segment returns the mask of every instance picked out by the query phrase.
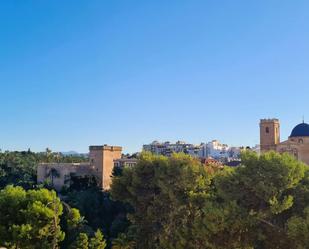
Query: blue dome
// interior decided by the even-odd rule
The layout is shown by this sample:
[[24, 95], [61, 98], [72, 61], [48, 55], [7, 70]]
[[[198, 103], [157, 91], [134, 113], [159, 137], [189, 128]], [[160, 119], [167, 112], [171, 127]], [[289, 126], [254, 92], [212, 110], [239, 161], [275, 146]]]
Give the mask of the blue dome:
[[309, 125], [305, 123], [300, 123], [302, 124], [298, 124], [292, 131], [290, 137], [300, 137], [309, 136]]

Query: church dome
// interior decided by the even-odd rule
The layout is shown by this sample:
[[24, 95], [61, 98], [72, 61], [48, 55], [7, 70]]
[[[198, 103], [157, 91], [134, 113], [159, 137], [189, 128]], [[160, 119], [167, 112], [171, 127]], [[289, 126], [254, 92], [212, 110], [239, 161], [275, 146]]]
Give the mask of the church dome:
[[291, 133], [290, 137], [302, 137], [309, 136], [309, 124], [303, 123], [301, 123], [294, 127], [294, 128]]

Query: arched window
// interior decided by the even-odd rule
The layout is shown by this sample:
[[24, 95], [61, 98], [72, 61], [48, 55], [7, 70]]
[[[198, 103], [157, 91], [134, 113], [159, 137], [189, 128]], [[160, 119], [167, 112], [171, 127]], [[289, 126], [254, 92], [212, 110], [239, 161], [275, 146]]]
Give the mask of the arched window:
[[299, 139], [298, 142], [301, 144], [303, 144], [303, 139]]
[[266, 133], [269, 133], [269, 127], [266, 127]]

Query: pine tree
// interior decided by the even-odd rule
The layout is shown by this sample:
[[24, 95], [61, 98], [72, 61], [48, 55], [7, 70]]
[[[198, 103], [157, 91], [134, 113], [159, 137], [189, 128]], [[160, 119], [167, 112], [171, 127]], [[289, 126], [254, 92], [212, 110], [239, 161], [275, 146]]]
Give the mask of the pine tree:
[[94, 237], [90, 239], [90, 244], [89, 248], [92, 249], [104, 249], [106, 246], [106, 240], [105, 242], [104, 237], [101, 231], [99, 230], [97, 230]]
[[86, 233], [80, 233], [77, 238], [76, 240], [70, 248], [71, 249], [87, 249], [89, 248], [88, 237]]

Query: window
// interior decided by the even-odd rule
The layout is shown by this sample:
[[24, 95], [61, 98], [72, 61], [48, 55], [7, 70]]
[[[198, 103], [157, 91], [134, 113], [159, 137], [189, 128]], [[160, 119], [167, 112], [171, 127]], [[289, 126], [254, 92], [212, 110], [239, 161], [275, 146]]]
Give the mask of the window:
[[269, 127], [266, 127], [266, 133], [269, 133]]
[[299, 139], [298, 142], [302, 144], [303, 144], [303, 139]]
[[298, 152], [299, 151], [295, 150], [293, 152], [295, 158], [298, 159]]

